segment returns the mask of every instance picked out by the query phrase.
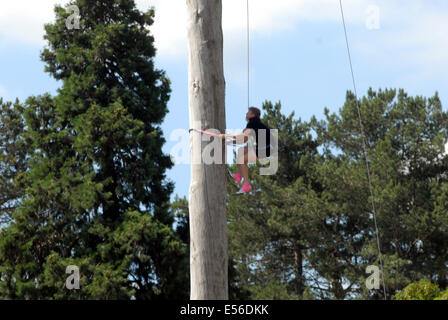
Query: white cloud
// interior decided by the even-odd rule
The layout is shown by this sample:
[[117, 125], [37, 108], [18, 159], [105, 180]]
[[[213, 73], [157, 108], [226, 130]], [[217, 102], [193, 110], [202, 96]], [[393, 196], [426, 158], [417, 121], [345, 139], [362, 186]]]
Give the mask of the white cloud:
[[[265, 0], [250, 0], [249, 4], [250, 8], [250, 29], [251, 35], [273, 36], [284, 31], [292, 31], [300, 21], [335, 21], [340, 20], [338, 3], [334, 0], [283, 0], [279, 1]], [[154, 0], [149, 2], [145, 0], [136, 0], [137, 5], [141, 9], [149, 8], [148, 2], [156, 7], [156, 16], [155, 23], [152, 29], [156, 40], [156, 45], [161, 55], [176, 58], [187, 56], [187, 8], [184, 0]], [[246, 0], [223, 0], [223, 30], [226, 50], [231, 51], [240, 48], [245, 45], [247, 21]], [[362, 8], [362, 3], [368, 3], [364, 0], [351, 1], [355, 4], [350, 6], [350, 11]], [[359, 14], [353, 16], [359, 18]]]
[[155, 38], [158, 55], [170, 58], [184, 57], [187, 53], [186, 39], [187, 35], [186, 29], [187, 17], [185, 7], [186, 7], [185, 0], [154, 0], [150, 1], [146, 0], [136, 0], [137, 7], [141, 10], [146, 10], [150, 7], [154, 6], [156, 10], [155, 24], [150, 28]]
[[[358, 46], [371, 54], [373, 52], [382, 58], [387, 58], [391, 51], [401, 52], [400, 61], [411, 62], [415, 64], [423, 64], [440, 68], [440, 63], [445, 64], [448, 68], [448, 32], [448, 10], [443, 11], [427, 2], [423, 5], [422, 1], [415, 0], [406, 2], [406, 6], [392, 1], [378, 1], [381, 14], [381, 18], [382, 24], [381, 29], [377, 31], [379, 35], [374, 42], [366, 42]], [[391, 59], [383, 59], [386, 61]]]
[[44, 0], [32, 1], [22, 0], [8, 1], [2, 0], [0, 4], [0, 39], [9, 42], [20, 42], [35, 45], [43, 45], [44, 24], [55, 20], [53, 8], [55, 4], [64, 4], [68, 2], [68, 0]]
[[[344, 9], [354, 50], [366, 57], [372, 57], [374, 52], [377, 59], [386, 65], [391, 52], [400, 53], [400, 61], [424, 65], [429, 75], [441, 70], [448, 73], [448, 10], [440, 10], [441, 5], [422, 0], [409, 0], [404, 3], [387, 0], [344, 0]], [[312, 22], [325, 23], [334, 23], [340, 28], [339, 0], [250, 0], [250, 13], [251, 35], [259, 37], [270, 37], [300, 28], [302, 23]], [[43, 46], [43, 24], [54, 20], [53, 8], [56, 3], [65, 4], [70, 0], [20, 0], [8, 1], [2, 0], [0, 4], [0, 41], [19, 42]], [[187, 59], [187, 17], [185, 0], [136, 0], [137, 7], [141, 10], [145, 10], [152, 6], [156, 7], [156, 20], [151, 30], [155, 36], [158, 56], [167, 59]], [[240, 59], [245, 52], [246, 0], [223, 0], [223, 28], [225, 39], [226, 55]], [[373, 5], [380, 9], [381, 29], [369, 32], [366, 27], [367, 8]], [[377, 33], [371, 42], [355, 41], [356, 34]]]
[[[250, 16], [251, 32], [267, 35], [272, 35], [286, 30], [290, 30], [301, 20], [323, 21], [340, 19], [336, 0], [283, 0], [279, 1], [265, 0], [250, 0]], [[17, 41], [39, 45], [43, 45], [43, 24], [54, 20], [54, 14], [53, 9], [55, 4], [66, 4], [70, 0], [41, 0], [35, 1], [21, 0], [2, 1], [0, 5], [0, 35], [4, 40]], [[136, 0], [137, 7], [141, 10], [145, 10], [152, 6], [156, 7], [156, 21], [152, 28], [160, 54], [175, 57], [185, 54], [187, 36], [186, 31], [187, 25], [186, 0]], [[223, 29], [226, 36], [231, 37], [235, 36], [240, 37], [245, 34], [246, 20], [246, 0], [223, 0]], [[361, 7], [365, 0], [345, 0], [351, 3], [349, 10]]]

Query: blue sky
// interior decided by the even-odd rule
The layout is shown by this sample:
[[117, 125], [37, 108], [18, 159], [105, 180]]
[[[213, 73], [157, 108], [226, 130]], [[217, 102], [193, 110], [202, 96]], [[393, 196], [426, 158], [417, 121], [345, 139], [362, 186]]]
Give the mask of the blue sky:
[[[251, 104], [259, 107], [264, 100], [281, 101], [284, 113], [295, 112], [297, 118], [307, 120], [313, 115], [322, 118], [324, 106], [336, 113], [344, 101], [346, 91], [352, 87], [338, 0], [250, 0], [251, 28]], [[343, 0], [359, 95], [365, 94], [368, 88], [403, 88], [411, 95], [431, 96], [438, 90], [445, 111], [447, 107], [448, 90], [448, 0]], [[18, 98], [22, 101], [28, 96], [41, 94], [46, 92], [55, 93], [60, 84], [44, 73], [44, 65], [40, 60], [39, 55], [44, 43], [42, 39], [44, 23], [53, 20], [52, 6], [56, 3], [67, 3], [68, 0], [0, 1], [0, 96], [7, 100]], [[169, 141], [172, 130], [189, 128], [188, 97], [188, 72], [185, 0], [136, 0], [138, 7], [143, 10], [153, 5], [156, 10], [156, 23], [151, 29], [155, 36], [158, 53], [156, 60], [158, 68], [165, 70], [172, 83], [172, 92], [168, 114], [162, 126], [167, 140], [164, 151], [169, 154], [177, 141]], [[246, 61], [245, 0], [223, 0], [223, 23], [225, 52], [226, 102], [227, 128], [244, 128], [247, 99], [246, 78]], [[166, 174], [176, 184], [175, 194], [188, 197], [190, 170], [188, 164], [178, 164]]]

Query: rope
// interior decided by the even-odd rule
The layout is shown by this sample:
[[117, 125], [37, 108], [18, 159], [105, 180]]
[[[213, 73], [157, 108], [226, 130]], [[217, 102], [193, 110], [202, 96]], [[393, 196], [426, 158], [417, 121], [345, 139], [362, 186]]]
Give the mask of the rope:
[[198, 129], [193, 129], [195, 128], [191, 129], [190, 128], [189, 132], [194, 131], [208, 135], [217, 137], [220, 135], [218, 134], [207, 131]]
[[368, 158], [368, 149], [366, 141], [366, 137], [364, 129], [362, 122], [360, 107], [360, 103], [358, 99], [357, 89], [356, 84], [351, 57], [346, 25], [343, 8], [342, 1], [343, 0], [339, 0], [340, 7], [346, 43], [349, 61], [351, 73], [355, 96], [357, 103], [357, 108], [360, 127], [362, 136], [364, 157], [365, 156], [370, 195], [371, 197], [371, 203], [373, 214], [376, 233], [376, 237], [379, 255], [383, 286], [384, 300], [387, 300], [385, 281], [384, 276], [382, 256], [379, 237], [379, 232], [377, 224], [376, 215], [376, 211], [374, 199], [374, 194], [371, 179], [370, 168]]

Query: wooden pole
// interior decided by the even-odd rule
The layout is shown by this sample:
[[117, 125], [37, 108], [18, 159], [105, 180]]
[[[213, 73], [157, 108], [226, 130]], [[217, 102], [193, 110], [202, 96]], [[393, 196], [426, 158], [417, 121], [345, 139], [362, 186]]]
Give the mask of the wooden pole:
[[[191, 180], [189, 192], [190, 246], [190, 276], [191, 292], [190, 299], [195, 300], [228, 300], [228, 264], [227, 241], [225, 149], [224, 143], [221, 150], [223, 156], [219, 164], [204, 164], [203, 159], [201, 164], [195, 164], [194, 155], [201, 152], [209, 142], [201, 141], [199, 133], [192, 131], [190, 136], [191, 154]], [[190, 128], [201, 129], [216, 129], [223, 133], [226, 127], [225, 118], [225, 83], [223, 65], [222, 0], [187, 0], [188, 16], [189, 64], [189, 98]]]

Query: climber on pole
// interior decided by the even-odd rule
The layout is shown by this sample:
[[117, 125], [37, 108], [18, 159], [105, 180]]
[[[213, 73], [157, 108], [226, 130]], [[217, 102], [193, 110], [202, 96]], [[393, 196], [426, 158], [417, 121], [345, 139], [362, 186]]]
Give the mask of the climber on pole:
[[249, 141], [249, 137], [255, 136], [256, 146], [249, 145], [239, 148], [237, 154], [237, 159], [238, 173], [232, 175], [234, 180], [238, 183], [244, 182], [241, 188], [236, 194], [244, 194], [248, 192], [252, 189], [249, 179], [248, 163], [253, 163], [257, 160], [266, 158], [270, 156], [270, 151], [271, 147], [270, 142], [270, 136], [271, 136], [269, 127], [262, 123], [260, 119], [260, 109], [251, 106], [246, 114], [247, 125], [243, 132], [236, 134], [220, 134], [219, 137], [224, 140], [227, 138], [232, 138], [238, 141], [242, 140], [245, 142]]

